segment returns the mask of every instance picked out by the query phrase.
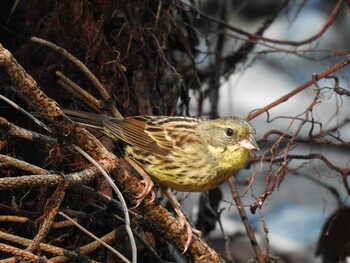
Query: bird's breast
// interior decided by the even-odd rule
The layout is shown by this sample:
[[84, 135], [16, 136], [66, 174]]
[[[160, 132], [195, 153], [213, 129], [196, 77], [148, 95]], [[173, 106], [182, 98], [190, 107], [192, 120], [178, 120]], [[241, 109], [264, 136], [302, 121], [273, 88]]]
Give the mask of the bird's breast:
[[222, 172], [223, 173], [229, 172], [230, 173], [243, 167], [247, 162], [248, 161], [250, 152], [236, 145], [230, 145], [224, 148], [225, 147], [216, 147], [209, 145], [208, 146], [208, 151], [211, 156], [211, 158], [216, 160], [218, 165], [218, 170]]
[[179, 152], [174, 152], [167, 155], [156, 155], [138, 148], [128, 146], [125, 151], [126, 153], [126, 159], [130, 158], [137, 162], [154, 180], [162, 185], [169, 187], [175, 190], [189, 192], [200, 192], [212, 189], [224, 182], [232, 173], [222, 170], [216, 160], [208, 156], [207, 152], [203, 149], [195, 151]]

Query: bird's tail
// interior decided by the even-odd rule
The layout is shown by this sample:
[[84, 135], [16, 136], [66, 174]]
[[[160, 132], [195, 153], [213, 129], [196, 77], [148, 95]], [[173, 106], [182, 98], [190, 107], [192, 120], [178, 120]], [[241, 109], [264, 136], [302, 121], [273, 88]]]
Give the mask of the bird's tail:
[[87, 126], [92, 127], [99, 129], [103, 128], [104, 124], [104, 122], [110, 118], [110, 117], [107, 116], [102, 114], [96, 114], [82, 111], [66, 109], [63, 109], [63, 112], [73, 120], [77, 122]]

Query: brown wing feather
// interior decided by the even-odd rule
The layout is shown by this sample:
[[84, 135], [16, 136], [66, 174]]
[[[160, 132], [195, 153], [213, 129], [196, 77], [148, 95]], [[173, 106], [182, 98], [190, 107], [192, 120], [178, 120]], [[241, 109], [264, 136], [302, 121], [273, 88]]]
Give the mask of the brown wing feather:
[[123, 119], [124, 120], [109, 119], [105, 121], [105, 127], [104, 127], [106, 131], [112, 133], [112, 135], [117, 137], [129, 144], [154, 153], [164, 155], [168, 152], [159, 147], [154, 140], [145, 133], [145, 123], [150, 119], [146, 116], [139, 116], [137, 117], [131, 117]]
[[203, 120], [199, 118], [185, 117], [152, 117], [152, 119], [146, 123], [145, 131], [160, 147], [169, 151], [175, 151], [183, 149], [186, 144], [188, 146], [189, 140], [193, 143], [200, 143], [200, 140], [198, 132], [198, 124]]
[[189, 140], [193, 143], [198, 142], [200, 143], [197, 132], [197, 126], [202, 120], [198, 118], [182, 117], [147, 116], [137, 116], [135, 117], [129, 117], [122, 120], [108, 119], [105, 123], [105, 128], [115, 136], [129, 144], [156, 154], [165, 155], [183, 147]]

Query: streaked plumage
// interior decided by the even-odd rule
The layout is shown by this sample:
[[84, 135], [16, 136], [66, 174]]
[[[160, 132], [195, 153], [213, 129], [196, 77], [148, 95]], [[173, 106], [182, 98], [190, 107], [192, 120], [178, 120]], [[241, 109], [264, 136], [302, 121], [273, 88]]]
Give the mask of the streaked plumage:
[[246, 164], [251, 150], [257, 150], [258, 146], [254, 140], [255, 130], [248, 122], [236, 117], [228, 117], [211, 120], [201, 118], [187, 117], [152, 116], [142, 116], [130, 117], [120, 120], [105, 116], [75, 111], [66, 111], [68, 115], [74, 116], [76, 120], [98, 128], [114, 139], [120, 139], [127, 143], [125, 150], [125, 158], [134, 160], [156, 181], [163, 185], [176, 190], [194, 192], [210, 190], [220, 185], [231, 176], [233, 172]]

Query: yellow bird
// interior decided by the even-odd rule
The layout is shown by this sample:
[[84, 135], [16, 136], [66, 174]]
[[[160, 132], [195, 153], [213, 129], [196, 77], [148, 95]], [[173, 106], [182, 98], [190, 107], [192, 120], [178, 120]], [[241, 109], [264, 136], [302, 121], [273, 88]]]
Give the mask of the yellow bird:
[[[139, 196], [142, 200], [151, 190], [154, 184], [148, 181], [147, 176], [150, 175], [152, 179], [162, 185], [179, 191], [194, 192], [202, 192], [218, 187], [232, 175], [234, 171], [242, 167], [247, 163], [251, 150], [260, 150], [254, 138], [256, 132], [252, 125], [237, 117], [227, 117], [210, 120], [202, 118], [191, 117], [145, 116], [128, 117], [121, 120], [106, 116], [71, 110], [63, 111], [77, 121], [99, 129], [113, 139], [123, 141], [127, 144], [125, 148], [125, 159], [135, 167], [145, 179], [145, 191]], [[191, 228], [177, 205], [176, 201], [167, 195], [169, 200], [173, 204], [182, 224]], [[192, 228], [188, 235], [192, 238]], [[184, 250], [189, 247], [190, 239]]]

